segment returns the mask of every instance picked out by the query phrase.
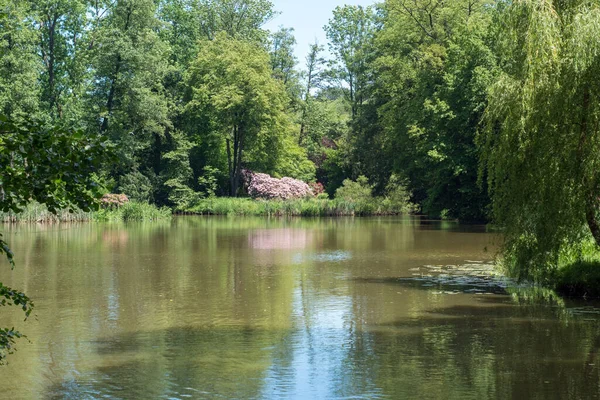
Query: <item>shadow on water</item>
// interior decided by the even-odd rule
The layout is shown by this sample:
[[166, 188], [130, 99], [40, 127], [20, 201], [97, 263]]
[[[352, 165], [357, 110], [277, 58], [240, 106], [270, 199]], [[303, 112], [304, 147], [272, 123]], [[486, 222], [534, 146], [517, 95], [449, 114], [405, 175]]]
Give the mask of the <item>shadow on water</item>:
[[436, 398], [457, 399], [461, 398], [584, 399], [600, 398], [600, 331], [598, 321], [592, 323], [575, 319], [560, 322], [556, 317], [556, 311], [549, 307], [544, 310], [494, 300], [471, 306], [464, 305], [433, 309], [418, 318], [403, 318], [373, 327], [371, 334], [380, 374], [377, 378], [380, 386], [390, 398], [401, 398], [407, 395], [406, 387], [414, 393], [425, 393], [421, 398]]
[[408, 288], [425, 290], [451, 294], [452, 293], [494, 294], [505, 295], [509, 293], [508, 288], [517, 286], [515, 283], [504, 277], [496, 275], [493, 264], [475, 263], [461, 265], [428, 265], [411, 269], [413, 276], [405, 277], [361, 278], [356, 278], [355, 281], [365, 283], [374, 283], [390, 285], [396, 285]]
[[[95, 342], [96, 352], [106, 361], [90, 373], [72, 377], [48, 389], [46, 399], [112, 398], [117, 399], [168, 398], [236, 399], [301, 398], [320, 376], [334, 375], [322, 393], [328, 394], [327, 398], [365, 398], [476, 399], [499, 398], [548, 399], [600, 399], [600, 315], [588, 320], [570, 312], [569, 308], [547, 293], [531, 293], [522, 289], [506, 288], [505, 295], [476, 295], [478, 300], [475, 304], [432, 307], [417, 315], [365, 326], [361, 329], [337, 328], [347, 333], [346, 342], [332, 343], [333, 339], [341, 336], [318, 326], [307, 326], [310, 343], [303, 341], [303, 327], [273, 330], [240, 326], [220, 327], [173, 328], [119, 335]], [[368, 284], [390, 284], [389, 280], [363, 280]], [[369, 396], [359, 390], [369, 386], [375, 387]], [[303, 359], [313, 351], [317, 358]], [[420, 286], [426, 291], [432, 287]]]
[[285, 336], [285, 332], [242, 328], [177, 328], [128, 334], [96, 342], [96, 351], [105, 360], [105, 365], [97, 367], [93, 373], [74, 377], [48, 388], [46, 399], [74, 399], [97, 398], [128, 399], [181, 398], [255, 398], [259, 397], [267, 371], [272, 363], [273, 348], [281, 343]]

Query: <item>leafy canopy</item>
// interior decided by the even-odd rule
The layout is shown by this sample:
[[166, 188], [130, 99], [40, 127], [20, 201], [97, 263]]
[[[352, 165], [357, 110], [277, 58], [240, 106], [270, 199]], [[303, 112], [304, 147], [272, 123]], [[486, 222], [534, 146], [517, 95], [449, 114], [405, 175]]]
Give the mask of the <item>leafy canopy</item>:
[[501, 74], [489, 90], [489, 106], [486, 117], [487, 129], [480, 139], [484, 150], [482, 158], [482, 173], [487, 173], [495, 220], [506, 228], [504, 251], [506, 265], [515, 276], [543, 281], [556, 268], [562, 254], [593, 235], [600, 244], [600, 230], [598, 226], [598, 197], [600, 193], [600, 83], [597, 78], [600, 71], [600, 1], [519, 0], [509, 4], [499, 17], [501, 27], [499, 49]]

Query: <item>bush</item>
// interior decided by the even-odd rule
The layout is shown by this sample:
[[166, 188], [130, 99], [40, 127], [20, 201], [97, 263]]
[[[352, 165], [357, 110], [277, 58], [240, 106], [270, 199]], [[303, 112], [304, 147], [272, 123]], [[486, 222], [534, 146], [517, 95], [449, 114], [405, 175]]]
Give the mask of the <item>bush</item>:
[[314, 195], [318, 197], [319, 195], [324, 193], [325, 191], [323, 184], [319, 182], [312, 182], [314, 183], [309, 183], [309, 187], [311, 188], [313, 195]]
[[551, 282], [557, 292], [568, 296], [585, 297], [600, 297], [600, 251], [595, 242], [590, 236], [577, 243], [571, 244], [562, 249], [558, 263], [558, 267], [551, 278]]
[[264, 199], [276, 199], [285, 200], [310, 196], [312, 195], [312, 191], [308, 184], [302, 181], [285, 177], [281, 179], [273, 178], [267, 174], [258, 173], [254, 173], [250, 171], [244, 171], [244, 177], [248, 186], [247, 190], [249, 195], [253, 198]]
[[138, 171], [135, 171], [121, 177], [119, 184], [119, 190], [123, 193], [127, 195], [130, 200], [138, 202], [149, 202], [152, 198], [153, 188], [152, 183], [149, 178]]
[[416, 212], [417, 206], [410, 202], [411, 192], [407, 189], [406, 182], [398, 177], [397, 175], [393, 174], [390, 178], [386, 188], [386, 193], [384, 201], [384, 205], [386, 209], [395, 212], [393, 213], [406, 214]]
[[368, 184], [368, 179], [364, 176], [360, 176], [355, 182], [349, 179], [345, 179], [343, 182], [342, 187], [338, 188], [335, 193], [335, 199], [342, 200], [359, 204], [368, 203], [373, 200], [372, 193], [372, 186]]

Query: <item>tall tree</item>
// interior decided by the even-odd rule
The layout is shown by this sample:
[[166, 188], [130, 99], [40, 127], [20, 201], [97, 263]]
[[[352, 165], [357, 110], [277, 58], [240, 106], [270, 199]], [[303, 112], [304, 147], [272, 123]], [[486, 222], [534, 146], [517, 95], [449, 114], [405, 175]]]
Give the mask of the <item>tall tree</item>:
[[492, 195], [494, 219], [505, 227], [504, 259], [511, 272], [519, 278], [532, 278], [542, 282], [556, 268], [564, 251], [571, 251], [587, 238], [592, 238], [600, 247], [600, 85], [596, 77], [600, 71], [600, 1], [547, 1], [522, 0], [509, 3], [499, 16], [501, 75], [491, 88], [487, 118], [487, 134], [481, 139], [485, 150], [482, 160]]
[[270, 36], [270, 53], [273, 76], [283, 82], [290, 98], [290, 103], [293, 109], [297, 109], [301, 101], [301, 94], [300, 75], [296, 69], [297, 63], [297, 59], [294, 54], [294, 48], [296, 44], [296, 40], [293, 33], [295, 29], [282, 27]]
[[369, 81], [368, 68], [372, 43], [376, 29], [376, 20], [375, 9], [371, 7], [353, 6], [345, 5], [334, 9], [332, 17], [324, 28], [328, 37], [330, 50], [336, 57], [332, 70], [332, 77], [337, 80], [346, 93], [351, 106], [353, 117], [357, 114], [358, 107], [364, 102], [364, 89]]
[[287, 85], [293, 81], [296, 77], [296, 73], [295, 68], [297, 63], [297, 59], [294, 55], [294, 48], [296, 44], [296, 40], [293, 34], [294, 30], [293, 28], [281, 28], [271, 35], [271, 46], [270, 50], [271, 62], [271, 66], [274, 77], [283, 81], [283, 83]]
[[23, 122], [27, 119], [38, 115], [40, 97], [38, 81], [38, 72], [41, 66], [36, 55], [38, 36], [33, 24], [27, 19], [31, 12], [29, 4], [16, 0], [0, 0], [0, 114], [4, 115], [17, 122]]
[[101, 21], [94, 35], [94, 45], [92, 51], [92, 65], [94, 69], [93, 86], [89, 100], [89, 130], [99, 131], [110, 138], [118, 147], [120, 154], [119, 163], [112, 168], [112, 172], [116, 178], [129, 174], [140, 175], [136, 172], [148, 172], [156, 161], [153, 150], [163, 141], [166, 128], [170, 126], [167, 101], [163, 84], [163, 80], [167, 71], [168, 46], [162, 41], [156, 32], [159, 26], [159, 22], [156, 17], [156, 7], [153, 0], [120, 0], [109, 11]]
[[64, 118], [64, 105], [71, 102], [71, 96], [78, 94], [73, 91], [73, 86], [79, 84], [81, 79], [81, 73], [86, 70], [79, 68], [78, 58], [81, 54], [83, 38], [86, 30], [86, 5], [84, 0], [28, 0], [32, 6], [34, 20], [39, 32], [39, 53], [43, 67], [43, 72], [41, 76], [42, 86], [42, 97], [41, 101], [51, 119]]
[[216, 36], [214, 40], [202, 43], [200, 54], [189, 70], [187, 77], [188, 93], [186, 110], [192, 124], [218, 136], [226, 148], [230, 195], [237, 196], [242, 169], [254, 154], [254, 160], [264, 164], [276, 159], [277, 153], [281, 151], [282, 136], [288, 129], [287, 117], [284, 112], [286, 95], [282, 82], [272, 78], [268, 53], [260, 47], [252, 43], [231, 38], [225, 32]]
[[306, 74], [305, 78], [306, 82], [303, 92], [303, 103], [300, 125], [300, 131], [299, 142], [301, 145], [304, 140], [308, 114], [310, 110], [310, 103], [312, 99], [312, 93], [313, 89], [318, 88], [323, 77], [323, 68], [327, 61], [321, 56], [324, 48], [315, 41], [315, 43], [310, 45], [309, 53], [306, 58]]
[[[475, 138], [487, 100], [487, 86], [494, 80], [495, 58], [491, 50], [495, 35], [490, 33], [491, 9], [486, 0], [447, 2], [389, 0], [385, 3], [383, 28], [377, 38], [378, 57], [375, 65], [379, 73], [374, 91], [376, 97], [369, 102], [377, 105], [377, 111], [370, 120], [379, 122], [381, 128], [372, 141], [380, 143], [381, 150], [392, 163], [388, 168], [408, 178], [416, 201], [422, 204], [424, 213], [437, 216], [444, 213], [450, 217], [478, 221], [486, 220], [487, 194], [477, 185], [478, 153]], [[381, 160], [371, 160], [369, 164], [375, 163], [374, 171], [381, 170]], [[368, 120], [362, 125], [377, 126]]]

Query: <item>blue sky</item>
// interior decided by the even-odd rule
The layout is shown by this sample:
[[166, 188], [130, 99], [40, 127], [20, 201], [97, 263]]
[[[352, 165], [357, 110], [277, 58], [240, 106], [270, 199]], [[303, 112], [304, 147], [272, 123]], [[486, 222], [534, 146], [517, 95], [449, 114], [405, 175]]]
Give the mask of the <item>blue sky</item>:
[[327, 47], [327, 41], [322, 27], [327, 24], [332, 15], [332, 12], [336, 6], [341, 6], [345, 4], [369, 6], [377, 2], [373, 0], [272, 0], [276, 10], [281, 13], [264, 27], [274, 32], [281, 26], [295, 28], [294, 34], [297, 40], [296, 51], [296, 56], [299, 62], [299, 67], [303, 69], [305, 64], [305, 58], [308, 52], [310, 44], [317, 39], [319, 43]]

